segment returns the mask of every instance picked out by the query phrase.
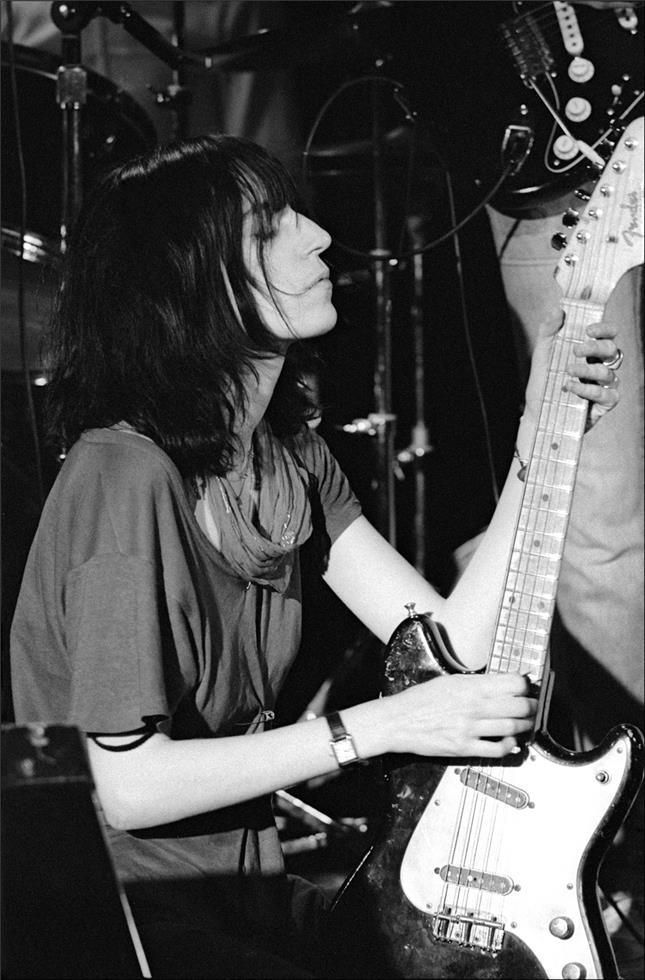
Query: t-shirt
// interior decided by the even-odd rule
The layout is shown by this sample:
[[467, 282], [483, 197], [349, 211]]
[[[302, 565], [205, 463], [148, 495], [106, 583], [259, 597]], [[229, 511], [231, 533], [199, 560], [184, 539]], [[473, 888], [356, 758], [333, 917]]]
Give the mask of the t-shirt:
[[[85, 432], [69, 453], [45, 505], [27, 564], [11, 632], [12, 683], [17, 723], [73, 724], [85, 732], [117, 733], [134, 730], [152, 719], [175, 740], [249, 733], [261, 730], [300, 645], [301, 585], [298, 555], [287, 590], [280, 593], [239, 579], [201, 529], [195, 517], [195, 500], [170, 458], [152, 442], [125, 430], [98, 429]], [[268, 797], [163, 826], [134, 832], [108, 831], [121, 880], [126, 881], [281, 873], [284, 865]], [[298, 455], [315, 478], [327, 533], [332, 543], [360, 513], [360, 506], [324, 441], [309, 428], [297, 437]]]

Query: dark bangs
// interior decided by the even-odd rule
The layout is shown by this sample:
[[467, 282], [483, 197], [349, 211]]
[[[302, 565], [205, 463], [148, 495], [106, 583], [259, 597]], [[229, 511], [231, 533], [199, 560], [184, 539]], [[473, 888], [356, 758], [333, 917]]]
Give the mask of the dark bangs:
[[[258, 152], [258, 148], [255, 144], [239, 139], [237, 156], [231, 163], [232, 172], [243, 197], [250, 202], [256, 223], [255, 234], [261, 243], [271, 240], [274, 230], [274, 217], [288, 207], [298, 209], [298, 196], [294, 182], [288, 172], [275, 160], [262, 151]], [[239, 152], [240, 142], [247, 152]]]

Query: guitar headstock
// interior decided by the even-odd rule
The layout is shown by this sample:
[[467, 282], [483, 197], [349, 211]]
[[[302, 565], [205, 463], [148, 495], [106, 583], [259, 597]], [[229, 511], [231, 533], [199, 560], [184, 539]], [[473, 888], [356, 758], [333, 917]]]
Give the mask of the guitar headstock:
[[577, 215], [568, 223], [575, 224], [575, 229], [565, 247], [554, 274], [565, 298], [604, 305], [618, 281], [628, 269], [644, 262], [644, 234], [643, 211], [644, 202], [643, 155], [644, 122], [641, 116], [630, 123], [620, 138], [593, 191], [584, 211], [578, 220]]

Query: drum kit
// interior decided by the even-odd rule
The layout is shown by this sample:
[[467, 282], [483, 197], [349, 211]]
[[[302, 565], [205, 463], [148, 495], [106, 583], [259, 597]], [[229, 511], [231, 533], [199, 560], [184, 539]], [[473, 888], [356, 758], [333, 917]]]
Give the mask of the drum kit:
[[[321, 180], [359, 168], [359, 178], [373, 197], [373, 218], [364, 239], [371, 242], [354, 251], [373, 274], [376, 350], [373, 381], [375, 397], [374, 413], [345, 427], [376, 436], [379, 514], [375, 519], [387, 537], [394, 540], [393, 423], [390, 369], [390, 273], [396, 265], [388, 246], [384, 160], [394, 147], [405, 144], [415, 121], [400, 85], [384, 76], [382, 51], [388, 31], [389, 3], [356, 4], [349, 11], [344, 4], [329, 4], [330, 11], [281, 28], [265, 30], [198, 51], [189, 51], [167, 40], [127, 3], [52, 3], [50, 15], [61, 36], [61, 56], [13, 43], [11, 38], [2, 41], [2, 309], [2, 368], [4, 381], [33, 386], [46, 383], [40, 348], [67, 233], [84, 195], [100, 173], [155, 145], [156, 129], [142, 105], [109, 79], [82, 67], [82, 33], [93, 17], [105, 17], [119, 25], [173, 71], [174, 84], [159, 98], [175, 115], [175, 131], [182, 134], [182, 115], [190, 99], [181, 83], [186, 68], [206, 72], [274, 71], [326, 62], [341, 50], [346, 61], [371, 67], [366, 75], [347, 84], [367, 92], [368, 119], [348, 137], [325, 145], [308, 143], [303, 157]], [[182, 41], [181, 23], [175, 24], [174, 40]], [[173, 4], [176, 18], [183, 17], [183, 4]]]
[[[2, 367], [4, 372], [22, 372], [25, 368], [20, 340], [18, 286], [22, 276], [24, 288], [25, 361], [27, 369], [38, 374], [41, 370], [39, 344], [49, 311], [51, 292], [61, 251], [61, 220], [63, 205], [63, 149], [62, 126], [56, 99], [59, 60], [55, 55], [2, 41], [2, 110], [3, 128], [2, 151]], [[156, 133], [145, 112], [135, 101], [104, 77], [88, 70], [80, 145], [84, 172], [88, 184], [99, 170], [135, 155], [154, 143]], [[17, 99], [14, 94], [13, 79], [16, 83]]]

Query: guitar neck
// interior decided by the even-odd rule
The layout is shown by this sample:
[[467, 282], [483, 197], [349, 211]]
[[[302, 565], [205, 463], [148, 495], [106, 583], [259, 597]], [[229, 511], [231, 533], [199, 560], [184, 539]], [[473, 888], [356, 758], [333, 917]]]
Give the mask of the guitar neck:
[[537, 686], [542, 682], [547, 661], [548, 645], [563, 551], [588, 408], [587, 402], [575, 394], [563, 390], [567, 364], [571, 358], [573, 345], [584, 338], [586, 325], [602, 318], [602, 308], [590, 303], [564, 301], [565, 323], [554, 344], [535, 436], [525, 474], [525, 484], [489, 666], [491, 672], [526, 672]]

